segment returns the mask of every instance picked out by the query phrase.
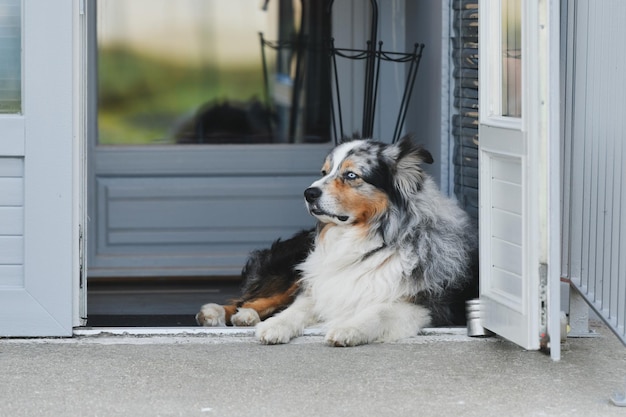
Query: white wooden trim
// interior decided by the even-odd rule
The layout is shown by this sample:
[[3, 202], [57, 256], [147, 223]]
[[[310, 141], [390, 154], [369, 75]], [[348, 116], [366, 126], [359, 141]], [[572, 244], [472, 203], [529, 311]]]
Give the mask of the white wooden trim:
[[8, 114], [6, 115], [0, 115], [0, 142], [0, 155], [7, 156], [24, 156], [24, 135], [25, 127], [24, 116], [16, 114]]
[[[522, 117], [518, 118], [502, 116], [502, 62], [501, 55], [487, 52], [499, 49], [502, 37], [502, 33], [500, 24], [502, 11], [501, 0], [482, 0], [480, 8], [480, 20], [481, 46], [479, 50], [479, 61], [484, 74], [479, 92], [480, 101], [479, 118], [480, 124], [509, 129], [524, 130], [525, 111], [522, 111]], [[524, 103], [528, 101], [526, 97], [527, 92], [525, 84], [527, 68], [522, 68], [522, 75], [522, 106], [524, 110]], [[526, 2], [522, 2], [522, 22], [525, 18], [525, 8]], [[522, 25], [522, 38], [526, 41], [525, 25]], [[528, 62], [528, 53], [523, 57], [523, 62]]]
[[547, 132], [548, 152], [547, 162], [548, 188], [548, 234], [547, 238], [548, 244], [548, 320], [547, 327], [552, 340], [550, 350], [551, 358], [556, 361], [560, 360], [561, 354], [560, 341], [563, 337], [561, 323], [561, 253], [560, 237], [561, 233], [561, 171], [561, 105], [560, 101], [561, 93], [560, 89], [561, 83], [561, 43], [560, 32], [561, 19], [560, 0], [549, 0], [547, 6], [546, 26], [544, 25], [547, 49], [545, 56], [547, 60], [547, 78], [546, 94], [548, 106]]
[[87, 239], [87, 147], [87, 105], [89, 96], [87, 62], [87, 16], [85, 8], [94, 6], [94, 4], [85, 4], [85, 0], [73, 0], [74, 5], [73, 26], [74, 33], [79, 35], [73, 37], [74, 73], [74, 105], [73, 109], [74, 119], [74, 142], [73, 169], [76, 174], [73, 179], [73, 227], [74, 245], [72, 253], [73, 277], [72, 283], [73, 291], [73, 326], [80, 326], [86, 324], [87, 310], [87, 287], [86, 283], [87, 257], [86, 245]]
[[[46, 310], [58, 325], [58, 333], [71, 335], [72, 313], [71, 296], [72, 292], [73, 204], [74, 195], [72, 191], [74, 131], [73, 126], [73, 53], [72, 0], [64, 0], [53, 3], [38, 3], [24, 2], [25, 35], [24, 48], [24, 112], [28, 125], [25, 137], [25, 279], [28, 293], [44, 306]], [[50, 30], [54, 31], [53, 45], [45, 46], [50, 40]], [[54, 29], [51, 29], [50, 22], [55, 22]]]
[[[480, 107], [479, 112], [479, 124], [490, 125], [495, 122], [492, 117], [500, 117], [501, 113], [501, 83], [502, 63], [499, 55], [489, 52], [500, 49], [496, 45], [500, 42], [501, 36], [501, 28], [497, 23], [500, 21], [499, 16], [501, 16], [501, 5], [500, 0], [482, 0], [480, 4], [480, 22], [479, 26], [480, 34], [479, 60], [482, 74], [479, 92]], [[496, 123], [495, 127], [505, 127], [500, 126]]]
[[520, 131], [524, 130], [523, 122], [522, 118], [517, 118], [495, 115], [491, 116], [484, 116], [482, 124], [487, 125], [493, 127]]

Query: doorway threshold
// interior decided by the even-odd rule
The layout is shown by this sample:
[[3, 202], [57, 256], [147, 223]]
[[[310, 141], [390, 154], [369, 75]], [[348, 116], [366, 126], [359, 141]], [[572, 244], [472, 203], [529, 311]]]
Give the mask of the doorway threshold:
[[81, 327], [73, 329], [73, 335], [81, 337], [88, 336], [136, 336], [140, 337], [147, 336], [254, 336], [254, 327], [202, 327], [198, 326], [196, 327]]
[[[78, 327], [74, 329], [73, 334], [76, 337], [90, 337], [133, 336], [137, 337], [180, 336], [213, 336], [254, 337], [255, 333], [255, 327], [201, 327], [196, 327]], [[420, 335], [414, 337], [419, 338], [433, 336], [475, 339], [468, 336], [466, 327], [442, 327], [440, 328], [429, 328], [423, 329]], [[324, 336], [325, 332], [322, 328], [306, 328], [302, 336]]]

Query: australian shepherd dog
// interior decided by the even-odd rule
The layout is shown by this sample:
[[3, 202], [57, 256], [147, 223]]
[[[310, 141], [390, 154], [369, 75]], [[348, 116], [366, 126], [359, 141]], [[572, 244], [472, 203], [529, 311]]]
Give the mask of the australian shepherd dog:
[[352, 346], [376, 342], [388, 342], [417, 335], [425, 326], [464, 324], [465, 300], [475, 296], [477, 278], [476, 263], [477, 242], [476, 229], [464, 211], [439, 191], [432, 178], [423, 171], [422, 164], [433, 162], [431, 154], [406, 137], [393, 145], [370, 140], [349, 140], [336, 147], [324, 161], [320, 178], [304, 191], [307, 210], [319, 221], [315, 230], [301, 232], [287, 241], [278, 241], [269, 249], [253, 252], [243, 271], [243, 297], [231, 305], [205, 304], [196, 317], [201, 325], [256, 325], [256, 336], [263, 344], [283, 344], [302, 334], [307, 326], [318, 326], [324, 330], [326, 343], [333, 346]]

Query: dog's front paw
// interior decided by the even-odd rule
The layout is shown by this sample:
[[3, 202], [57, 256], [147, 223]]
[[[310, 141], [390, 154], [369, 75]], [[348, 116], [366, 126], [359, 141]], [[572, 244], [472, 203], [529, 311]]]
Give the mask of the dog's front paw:
[[236, 314], [231, 317], [231, 321], [234, 326], [253, 326], [260, 322], [260, 318], [258, 314], [255, 310], [248, 308], [239, 308]]
[[272, 318], [256, 325], [256, 337], [261, 343], [271, 345], [288, 343], [294, 336], [289, 326]]
[[217, 304], [206, 304], [201, 307], [200, 313], [199, 311], [196, 316], [196, 320], [199, 325], [210, 327], [221, 326], [225, 326], [225, 309], [221, 306]]
[[369, 340], [366, 334], [357, 328], [353, 327], [337, 327], [329, 330], [325, 338], [326, 343], [331, 346], [340, 347], [350, 347], [369, 343]]

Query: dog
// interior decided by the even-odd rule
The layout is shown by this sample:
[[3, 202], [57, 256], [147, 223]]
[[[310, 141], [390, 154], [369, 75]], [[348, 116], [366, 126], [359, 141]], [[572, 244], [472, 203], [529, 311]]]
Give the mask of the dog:
[[464, 324], [465, 300], [477, 296], [477, 230], [465, 212], [451, 199], [443, 195], [421, 165], [433, 163], [431, 154], [406, 136], [393, 145], [366, 139], [347, 140], [331, 151], [323, 165], [320, 178], [304, 191], [306, 208], [318, 221], [314, 230], [300, 232], [289, 240], [275, 242], [270, 249], [253, 252], [242, 272], [244, 282], [242, 298], [231, 305], [206, 304], [195, 318], [202, 325], [256, 325], [256, 336], [263, 344], [283, 344], [302, 334], [306, 326], [319, 325], [324, 329], [326, 343], [333, 346], [353, 346], [377, 342], [389, 342], [416, 335], [426, 326]]

